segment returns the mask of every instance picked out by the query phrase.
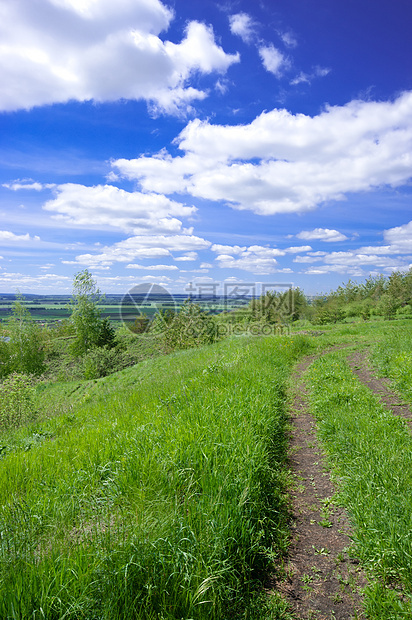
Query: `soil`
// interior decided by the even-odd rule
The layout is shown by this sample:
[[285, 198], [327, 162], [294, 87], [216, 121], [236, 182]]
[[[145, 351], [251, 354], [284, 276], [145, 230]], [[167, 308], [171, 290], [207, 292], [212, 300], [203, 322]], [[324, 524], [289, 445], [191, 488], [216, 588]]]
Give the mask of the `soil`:
[[308, 358], [297, 366], [294, 379], [295, 393], [291, 408], [290, 457], [290, 468], [295, 481], [291, 493], [293, 521], [291, 525], [291, 542], [285, 580], [276, 586], [289, 602], [294, 616], [300, 620], [349, 620], [353, 618], [362, 618], [360, 590], [368, 584], [356, 558], [350, 556], [351, 534], [350, 525], [345, 511], [333, 502], [333, 496], [336, 490], [330, 478], [325, 457], [316, 436], [316, 424], [308, 409], [306, 388], [303, 381], [304, 373], [314, 358]]
[[400, 396], [390, 389], [391, 383], [390, 379], [386, 378], [380, 378], [376, 377], [369, 363], [369, 356], [367, 350], [356, 350], [348, 356], [348, 361], [353, 371], [357, 376], [361, 382], [365, 384], [371, 391], [378, 395], [382, 403], [391, 410], [393, 414], [404, 418], [412, 430], [412, 412], [408, 405], [404, 402]]

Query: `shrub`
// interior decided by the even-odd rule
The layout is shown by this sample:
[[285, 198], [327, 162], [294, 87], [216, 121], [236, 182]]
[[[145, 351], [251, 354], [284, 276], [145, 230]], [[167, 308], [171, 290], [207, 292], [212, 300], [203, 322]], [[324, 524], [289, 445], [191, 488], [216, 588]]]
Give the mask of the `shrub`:
[[41, 328], [34, 321], [31, 316], [29, 311], [23, 306], [23, 298], [19, 297], [13, 304], [13, 315], [8, 322], [8, 331], [10, 336], [10, 340], [7, 344], [9, 358], [8, 363], [8, 372], [26, 373], [39, 375], [43, 372], [44, 368], [45, 351], [44, 346], [44, 337]]
[[162, 313], [158, 313], [152, 323], [151, 332], [157, 334], [162, 334], [167, 346], [171, 349], [185, 349], [210, 344], [218, 340], [218, 332], [216, 319], [197, 304], [186, 301], [182, 306], [180, 312], [176, 314]]
[[83, 377], [88, 380], [101, 378], [122, 369], [128, 365], [124, 359], [124, 355], [116, 349], [104, 347], [98, 347], [90, 350], [83, 358], [82, 363]]
[[34, 419], [36, 414], [33, 398], [34, 394], [34, 390], [31, 378], [21, 373], [14, 373], [5, 379], [0, 387], [0, 427], [5, 430], [19, 426]]

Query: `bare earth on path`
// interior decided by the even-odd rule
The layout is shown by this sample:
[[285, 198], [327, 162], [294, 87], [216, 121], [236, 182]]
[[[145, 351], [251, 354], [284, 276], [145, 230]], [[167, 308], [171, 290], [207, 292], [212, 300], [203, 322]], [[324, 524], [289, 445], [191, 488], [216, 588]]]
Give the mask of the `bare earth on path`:
[[357, 350], [348, 355], [348, 362], [354, 373], [359, 379], [363, 383], [380, 398], [381, 402], [391, 410], [393, 414], [404, 418], [407, 422], [409, 427], [412, 429], [412, 412], [409, 406], [404, 402], [400, 396], [395, 393], [390, 389], [391, 381], [387, 378], [380, 378], [375, 376], [374, 372], [369, 365], [369, 359], [367, 350]]
[[315, 420], [308, 411], [306, 390], [302, 377], [314, 358], [308, 358], [297, 366], [294, 377], [295, 393], [291, 409], [290, 454], [290, 467], [295, 481], [291, 494], [293, 520], [291, 526], [291, 542], [285, 580], [277, 586], [289, 602], [296, 618], [300, 620], [348, 620], [363, 617], [361, 610], [362, 602], [360, 591], [367, 583], [356, 559], [350, 557], [347, 550], [351, 543], [349, 523], [345, 511], [330, 501], [336, 490], [331, 482], [322, 450], [317, 440]]

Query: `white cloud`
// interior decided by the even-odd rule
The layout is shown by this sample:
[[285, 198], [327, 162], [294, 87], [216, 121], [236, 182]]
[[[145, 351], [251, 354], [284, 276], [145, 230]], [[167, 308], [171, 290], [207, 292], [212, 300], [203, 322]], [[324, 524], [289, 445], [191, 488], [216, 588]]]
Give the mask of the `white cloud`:
[[200, 250], [209, 248], [211, 243], [199, 237], [184, 234], [180, 235], [134, 236], [119, 242], [111, 246], [104, 246], [99, 254], [83, 254], [76, 256], [76, 261], [62, 261], [66, 264], [71, 264], [84, 265], [93, 268], [98, 266], [103, 267], [110, 266], [115, 263], [130, 263], [137, 258], [140, 259], [149, 259], [165, 257], [171, 257], [171, 251], [182, 252]]
[[310, 264], [315, 262], [322, 261], [322, 257], [317, 257], [309, 255], [305, 256], [296, 256], [293, 260], [294, 263], [306, 263]]
[[295, 48], [298, 44], [297, 40], [293, 33], [288, 31], [284, 32], [278, 31], [278, 33], [281, 39], [286, 46], [290, 48]]
[[36, 243], [41, 241], [39, 236], [32, 237], [28, 233], [21, 235], [17, 235], [10, 231], [0, 230], [0, 244], [4, 245], [7, 244], [11, 244], [32, 242], [36, 242]]
[[410, 222], [402, 226], [392, 228], [384, 231], [384, 238], [385, 242], [390, 244], [390, 251], [396, 253], [412, 253], [412, 220]]
[[23, 179], [21, 180], [16, 180], [12, 182], [2, 184], [2, 186], [13, 191], [26, 190], [41, 191], [45, 189], [50, 189], [56, 186], [53, 184], [44, 184], [36, 182], [31, 179]]
[[216, 252], [222, 252], [215, 258], [220, 268], [235, 269], [240, 269], [257, 274], [269, 274], [279, 272], [286, 272], [277, 268], [277, 261], [276, 256], [283, 256], [285, 252], [276, 248], [271, 248], [257, 245], [248, 247], [232, 246], [226, 246], [214, 245], [211, 249]]
[[343, 251], [341, 252], [333, 252], [327, 255], [324, 260], [330, 265], [354, 266], [363, 265], [372, 265], [379, 268], [400, 265], [398, 260], [375, 254], [370, 255], [366, 254], [362, 254], [356, 251], [348, 252]]
[[71, 284], [72, 278], [52, 273], [31, 275], [17, 272], [8, 272], [2, 271], [0, 274], [0, 292], [9, 292], [16, 289], [24, 293], [26, 290], [32, 292], [40, 292], [52, 294], [56, 292], [56, 290], [60, 291], [71, 290]]
[[195, 252], [188, 252], [181, 256], [179, 256], [174, 258], [175, 261], [185, 262], [189, 261], [193, 261], [197, 259], [198, 258], [198, 254]]
[[236, 245], [234, 246], [215, 244], [211, 247], [211, 250], [220, 254], [223, 253], [230, 254], [234, 254], [236, 255], [241, 254], [247, 249], [246, 246], [241, 247]]
[[137, 234], [181, 233], [182, 229], [182, 222], [174, 216], [189, 217], [196, 211], [196, 207], [189, 207], [171, 200], [162, 195], [136, 192], [131, 193], [110, 185], [89, 187], [77, 184], [67, 183], [56, 188], [56, 198], [46, 202], [43, 208], [55, 214], [51, 217], [62, 220], [70, 225], [101, 229], [114, 228]]
[[285, 251], [287, 253], [292, 253], [307, 252], [311, 250], [312, 249], [311, 246], [294, 246], [292, 247], [286, 248]]
[[149, 271], [167, 271], [178, 270], [178, 267], [174, 265], [152, 265], [146, 266], [138, 264], [129, 264], [125, 266], [128, 269], [151, 270]]
[[262, 215], [306, 211], [328, 201], [345, 199], [345, 193], [370, 191], [386, 185], [396, 187], [406, 183], [412, 175], [412, 92], [406, 92], [392, 102], [353, 101], [344, 106], [327, 107], [319, 116], [312, 117], [277, 109], [263, 113], [248, 125], [222, 126], [194, 120], [187, 125], [176, 140], [185, 155], [173, 157], [164, 150], [152, 157], [143, 157], [133, 160], [117, 160], [112, 164], [124, 177], [138, 180], [145, 191], [168, 193], [179, 192], [214, 201], [223, 201], [238, 209], [246, 209]]
[[297, 85], [301, 83], [306, 83], [310, 85], [314, 78], [325, 77], [330, 73], [330, 69], [317, 66], [313, 70], [312, 72], [308, 73], [302, 72], [292, 80], [290, 82], [291, 85]]
[[188, 23], [184, 40], [177, 44], [160, 38], [160, 33], [167, 30], [173, 17], [173, 12], [158, 0], [119, 0], [115, 3], [110, 0], [43, 0], [39, 3], [28, 0], [3, 0], [1, 10], [0, 35], [0, 78], [3, 85], [0, 96], [0, 110], [28, 109], [34, 106], [74, 100], [112, 101], [122, 99], [144, 99], [152, 104], [154, 110], [175, 113], [187, 108], [192, 100], [204, 98], [206, 93], [187, 84], [194, 73], [225, 72], [230, 65], [240, 59], [238, 55], [227, 54], [217, 45], [211, 28], [195, 21]]
[[[293, 263], [310, 264], [323, 261], [324, 265], [309, 267], [304, 273], [315, 275], [326, 273], [338, 273], [350, 276], [363, 276], [385, 272], [389, 273], [398, 269], [403, 270], [408, 269], [409, 263], [412, 258], [412, 223], [384, 231], [385, 241], [394, 241], [393, 245], [363, 247], [349, 251], [327, 252], [310, 252], [305, 256], [296, 256]], [[393, 257], [393, 254], [409, 254], [406, 256], [399, 256]]]
[[255, 24], [251, 17], [247, 14], [242, 12], [237, 14], [232, 15], [229, 17], [230, 29], [232, 33], [241, 37], [244, 42], [250, 43], [255, 33]]
[[311, 231], [302, 231], [295, 236], [300, 239], [309, 240], [320, 240], [326, 242], [337, 242], [347, 240], [346, 236], [338, 231], [333, 229], [321, 228], [317, 228]]
[[282, 54], [273, 44], [259, 46], [259, 54], [262, 60], [264, 66], [267, 71], [274, 74], [278, 79], [283, 73], [286, 70], [290, 67], [290, 63], [289, 59]]

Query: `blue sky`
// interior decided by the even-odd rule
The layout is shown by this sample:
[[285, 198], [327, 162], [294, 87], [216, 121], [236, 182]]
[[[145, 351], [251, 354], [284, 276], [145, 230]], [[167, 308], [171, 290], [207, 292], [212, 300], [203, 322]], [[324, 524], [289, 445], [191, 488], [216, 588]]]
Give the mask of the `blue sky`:
[[227, 284], [294, 284], [309, 294], [323, 293], [347, 281], [412, 266], [412, 39], [410, 32], [412, 9], [411, 1], [331, 0], [173, 0], [2, 0], [0, 14], [0, 292], [56, 294], [70, 292], [74, 273], [88, 267], [104, 292], [123, 293], [142, 281], [162, 284], [172, 292], [182, 292]]

